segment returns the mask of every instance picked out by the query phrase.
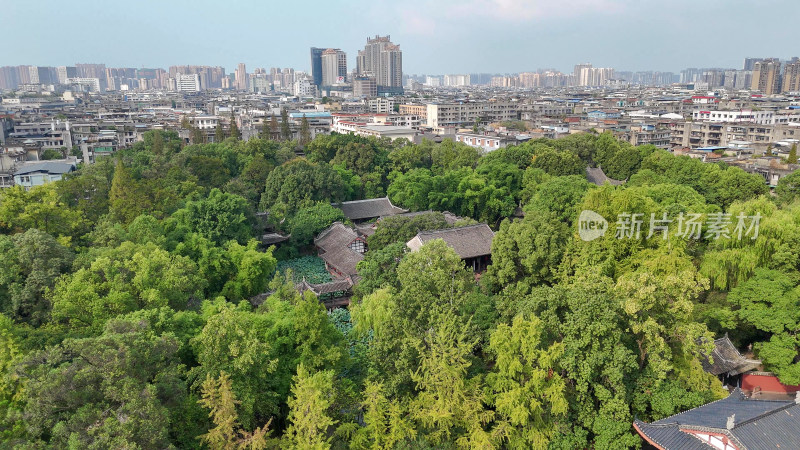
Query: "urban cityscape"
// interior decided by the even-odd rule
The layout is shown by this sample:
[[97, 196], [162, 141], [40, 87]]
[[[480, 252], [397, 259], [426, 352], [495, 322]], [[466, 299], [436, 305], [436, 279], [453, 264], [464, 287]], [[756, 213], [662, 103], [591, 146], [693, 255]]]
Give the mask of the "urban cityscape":
[[[13, 1], [5, 5], [9, 35], [0, 54], [0, 448], [394, 449], [800, 449], [800, 48], [792, 37], [800, 8], [790, 1], [742, 2], [677, 0], [673, 6], [609, 0], [496, 0], [265, 4], [243, 1], [226, 6], [143, 3], [118, 14], [88, 0], [74, 0], [61, 12]], [[745, 40], [737, 25], [760, 23], [769, 16], [774, 22]], [[23, 30], [43, 24], [40, 34], [21, 38]]]

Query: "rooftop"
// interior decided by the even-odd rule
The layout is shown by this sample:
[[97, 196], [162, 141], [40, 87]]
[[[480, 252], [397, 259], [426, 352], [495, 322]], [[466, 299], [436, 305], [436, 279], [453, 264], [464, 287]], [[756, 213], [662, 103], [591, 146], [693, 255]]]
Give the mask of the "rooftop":
[[14, 175], [22, 175], [34, 173], [63, 174], [73, 171], [76, 167], [74, 162], [52, 161], [42, 161], [38, 162], [26, 162], [19, 170], [14, 173]]
[[463, 259], [472, 258], [491, 254], [492, 241], [494, 234], [487, 224], [478, 224], [462, 227], [420, 232], [406, 244], [413, 251], [419, 250], [425, 243], [437, 239], [441, 239], [449, 246]]
[[634, 421], [634, 426], [641, 436], [658, 449], [706, 449], [715, 448], [706, 443], [706, 438], [701, 438], [695, 434], [724, 436], [741, 450], [748, 449], [762, 449], [797, 448], [797, 442], [800, 442], [800, 405], [796, 401], [758, 400], [749, 399], [737, 388], [728, 397], [669, 417], [649, 424], [638, 420]]
[[407, 212], [407, 210], [394, 206], [386, 196], [382, 198], [368, 199], [363, 200], [349, 201], [333, 205], [342, 210], [346, 218], [353, 220], [358, 220], [385, 216], [389, 216]]

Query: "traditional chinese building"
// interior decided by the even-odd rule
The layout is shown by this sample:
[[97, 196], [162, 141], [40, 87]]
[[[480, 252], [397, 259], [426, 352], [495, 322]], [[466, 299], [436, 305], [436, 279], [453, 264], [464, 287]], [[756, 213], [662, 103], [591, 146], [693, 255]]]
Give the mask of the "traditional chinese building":
[[469, 226], [420, 232], [406, 244], [413, 251], [419, 250], [425, 243], [437, 239], [441, 239], [458, 254], [465, 263], [467, 267], [471, 267], [476, 273], [483, 273], [491, 262], [491, 254], [492, 242], [494, 234], [487, 224], [479, 224]]
[[647, 423], [637, 420], [633, 422], [634, 427], [644, 440], [654, 448], [661, 450], [700, 450], [797, 449], [800, 445], [800, 395], [794, 400], [757, 400], [747, 397], [737, 388], [726, 398], [651, 423]]

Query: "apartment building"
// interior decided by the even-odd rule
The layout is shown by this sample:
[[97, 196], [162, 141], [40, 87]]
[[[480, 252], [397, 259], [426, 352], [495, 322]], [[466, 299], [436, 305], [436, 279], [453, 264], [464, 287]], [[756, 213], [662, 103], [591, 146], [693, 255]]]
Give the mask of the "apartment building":
[[673, 128], [670, 140], [672, 146], [695, 148], [712, 147], [726, 147], [735, 141], [745, 141], [764, 146], [777, 141], [788, 139], [797, 139], [800, 135], [800, 126], [793, 124], [784, 124], [768, 125], [749, 123], [690, 122], [676, 124]]
[[176, 87], [177, 92], [197, 92], [201, 91], [200, 78], [198, 74], [177, 74], [175, 79]]
[[427, 121], [427, 105], [423, 104], [400, 104], [398, 113], [403, 114], [419, 116], [423, 121]]
[[378, 98], [370, 99], [366, 101], [367, 111], [372, 113], [387, 114], [394, 112], [394, 101], [391, 99], [380, 97]]
[[781, 64], [779, 60], [771, 58], [756, 62], [754, 66], [751, 84], [751, 89], [759, 91], [766, 95], [770, 95], [778, 93], [781, 87], [779, 83], [780, 73], [780, 68]]
[[782, 84], [782, 92], [786, 93], [791, 92], [800, 92], [800, 59], [794, 57], [793, 60], [785, 64], [784, 68]]
[[487, 102], [432, 103], [427, 105], [426, 124], [430, 127], [450, 127], [472, 125], [477, 121], [484, 123], [498, 122], [518, 119], [518, 103], [510, 101], [489, 101]]

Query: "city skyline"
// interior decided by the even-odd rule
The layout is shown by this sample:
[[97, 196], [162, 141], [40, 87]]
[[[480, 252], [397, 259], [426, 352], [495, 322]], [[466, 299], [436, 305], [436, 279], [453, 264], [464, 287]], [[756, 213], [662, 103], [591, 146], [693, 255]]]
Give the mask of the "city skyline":
[[[4, 8], [8, 18], [4, 25], [8, 36], [26, 36], [5, 49], [0, 65], [63, 66], [79, 62], [102, 63], [109, 67], [164, 67], [187, 64], [221, 65], [230, 74], [241, 61], [249, 67], [290, 67], [310, 73], [309, 47], [339, 48], [348, 54], [347, 67], [356, 67], [356, 55], [368, 36], [389, 35], [404, 52], [404, 74], [488, 73], [516, 73], [551, 67], [566, 73], [581, 61], [628, 71], [677, 71], [689, 67], [741, 68], [744, 57], [775, 57], [786, 59], [796, 56], [791, 20], [800, 12], [800, 3], [788, 0], [766, 0], [754, 8], [751, 2], [714, 0], [695, 2], [680, 0], [665, 8], [663, 4], [639, 4], [625, 0], [569, 0], [561, 2], [504, 0], [429, 3], [412, 0], [401, 4], [349, 2], [333, 7], [326, 3], [310, 1], [292, 5], [239, 2], [234, 7], [219, 9], [215, 3], [199, 2], [197, 8], [181, 8], [181, 1], [163, 5], [145, 0], [136, 10], [125, 11], [126, 21], [120, 21], [95, 0], [74, 0], [66, 11], [11, 0]], [[210, 29], [218, 32], [196, 33], [181, 31], [180, 22], [191, 23], [190, 29]], [[35, 26], [50, 21], [66, 24], [52, 27]], [[717, 45], [736, 36], [736, 45]], [[312, 12], [296, 20], [291, 20], [302, 10]], [[729, 31], [734, 23], [753, 25]], [[229, 37], [221, 31], [227, 28], [238, 30]], [[69, 23], [87, 23], [92, 26], [70, 27]], [[26, 35], [32, 27], [38, 30], [35, 36]]]

